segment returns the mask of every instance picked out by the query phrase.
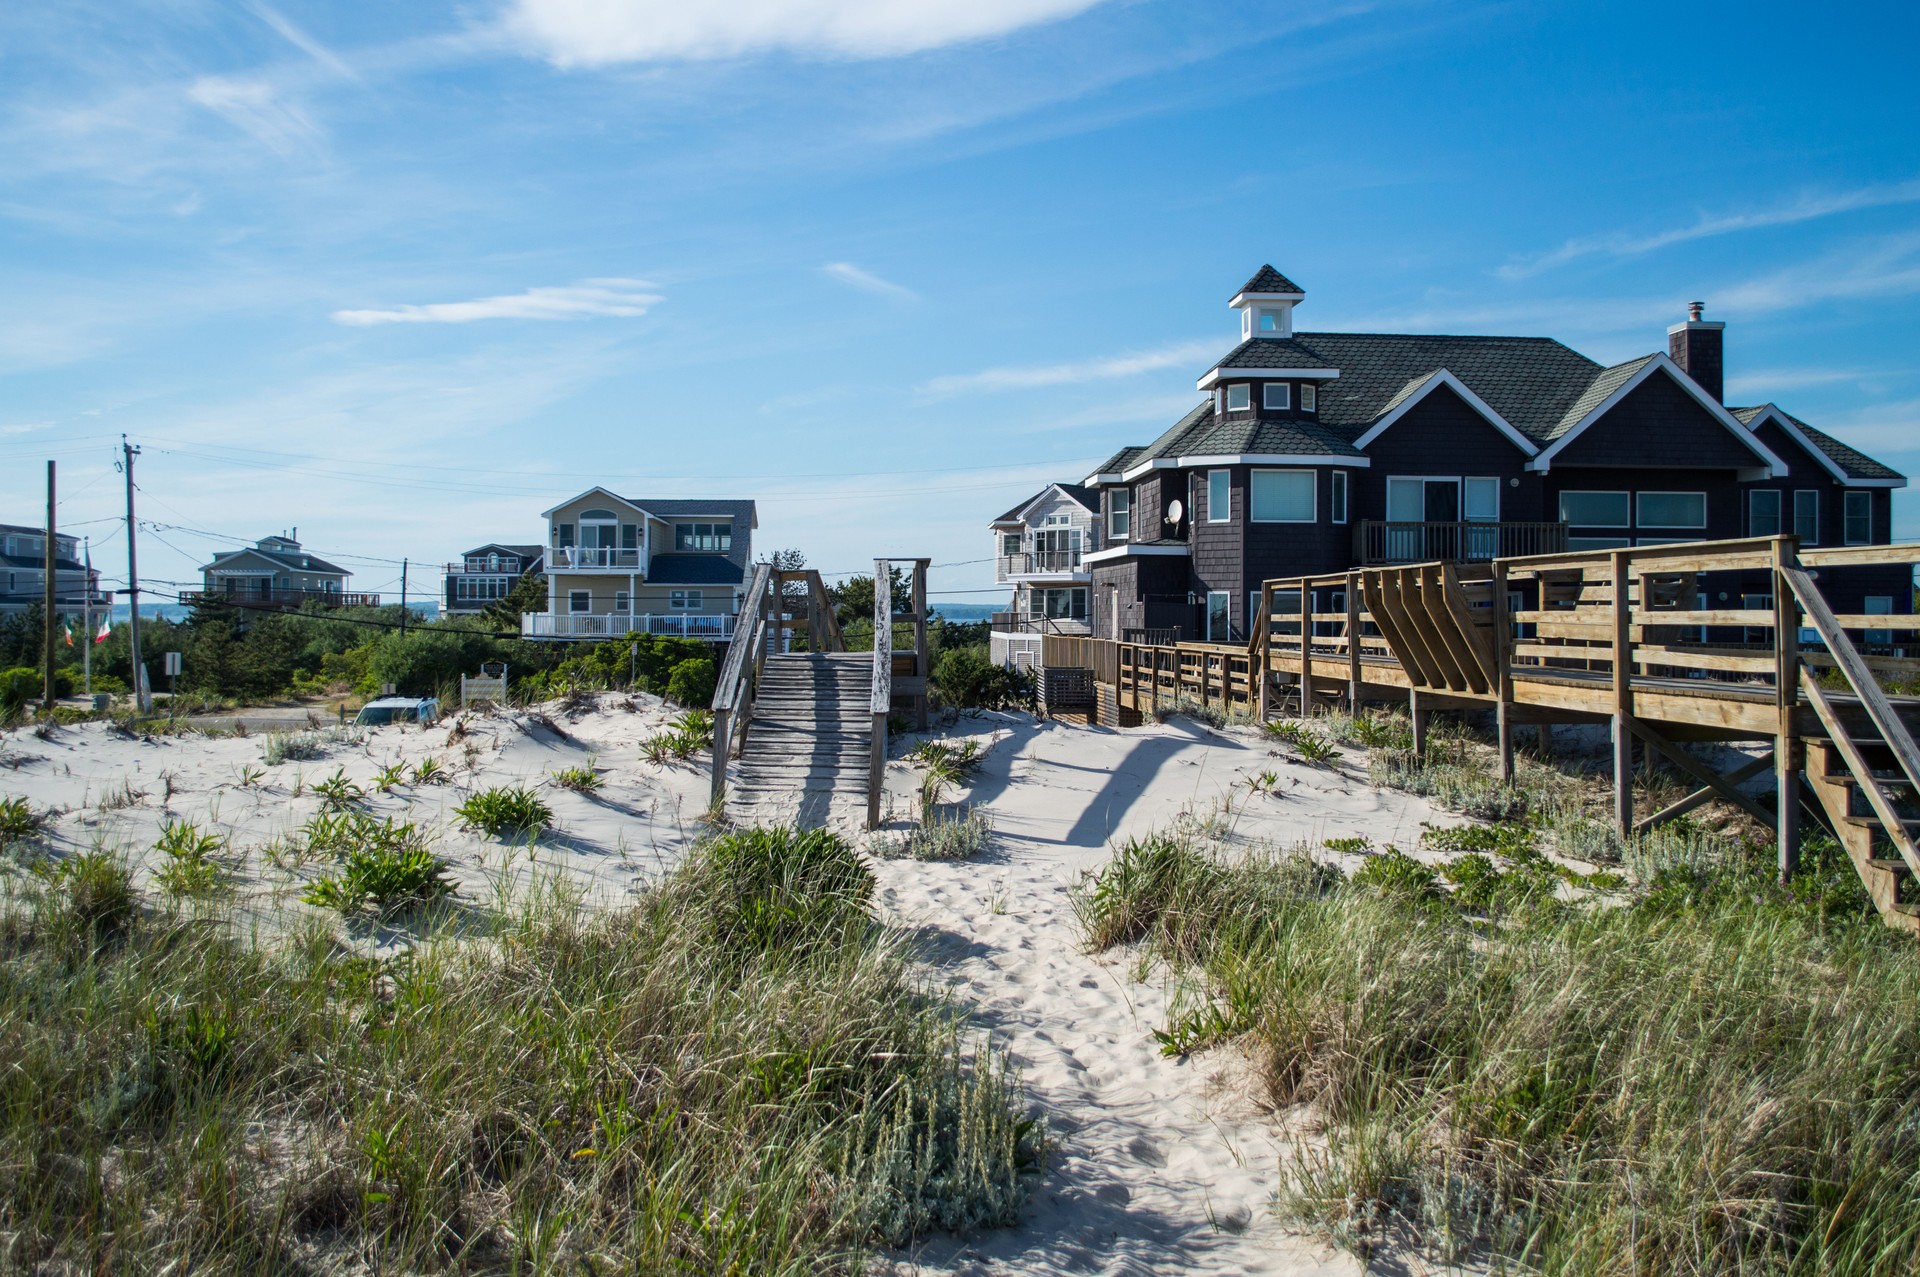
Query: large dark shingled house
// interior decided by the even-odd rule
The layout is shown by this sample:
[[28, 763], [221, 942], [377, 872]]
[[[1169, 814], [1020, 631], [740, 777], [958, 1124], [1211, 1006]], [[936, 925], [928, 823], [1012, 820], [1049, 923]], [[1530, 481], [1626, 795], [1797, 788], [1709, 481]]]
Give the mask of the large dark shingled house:
[[[1267, 265], [1229, 299], [1241, 317], [1241, 342], [1197, 380], [1207, 398], [1150, 444], [1120, 449], [1084, 481], [1098, 495], [1104, 548], [1089, 555], [1092, 633], [1109, 639], [1135, 632], [1226, 642], [1245, 641], [1262, 580], [1444, 558], [1469, 563], [1504, 555], [1788, 533], [1807, 546], [1889, 542], [1891, 489], [1905, 486], [1905, 477], [1772, 404], [1730, 408], [1723, 403], [1723, 324], [1702, 320], [1700, 304], [1669, 330], [1668, 348], [1607, 368], [1551, 338], [1296, 332], [1292, 315], [1305, 290]], [[1822, 586], [1842, 612], [1912, 611], [1912, 588], [1906, 568], [1849, 568]], [[1771, 589], [1763, 577], [1702, 582], [1703, 592], [1765, 597]]]

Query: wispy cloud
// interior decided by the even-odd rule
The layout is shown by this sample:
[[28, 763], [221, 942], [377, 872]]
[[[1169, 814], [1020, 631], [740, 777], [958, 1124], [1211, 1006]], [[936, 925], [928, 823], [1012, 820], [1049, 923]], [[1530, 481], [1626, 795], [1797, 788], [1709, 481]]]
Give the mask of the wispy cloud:
[[1920, 456], [1920, 397], [1871, 405], [1848, 414], [1823, 416], [1814, 422], [1824, 431], [1855, 447], [1886, 460], [1903, 455], [1909, 457]]
[[278, 35], [306, 54], [316, 63], [344, 79], [359, 81], [360, 76], [339, 56], [277, 10], [263, 3], [249, 5], [255, 15]]
[[1881, 374], [1853, 368], [1769, 368], [1727, 378], [1725, 385], [1728, 396], [1770, 396], [1781, 391], [1870, 380]]
[[1103, 0], [833, 0], [742, 0], [729, 4], [688, 4], [673, 0], [514, 0], [506, 16], [506, 29], [556, 64], [592, 66], [629, 62], [718, 59], [773, 52], [846, 58], [892, 57], [1003, 34], [1086, 11]]
[[841, 261], [824, 264], [820, 269], [827, 276], [866, 292], [899, 300], [918, 301], [919, 294], [907, 287], [885, 279], [848, 262]]
[[332, 312], [334, 321], [354, 327], [396, 323], [464, 323], [493, 319], [563, 320], [593, 317], [635, 317], [645, 314], [663, 299], [646, 280], [603, 278], [582, 281], [565, 287], [533, 287], [519, 294], [494, 296], [465, 301], [399, 305], [383, 308], [345, 309]]
[[222, 117], [280, 155], [290, 155], [316, 146], [324, 140], [324, 133], [300, 105], [285, 98], [272, 83], [264, 79], [215, 75], [197, 78], [187, 89], [187, 98]]
[[1920, 202], [1920, 179], [1898, 183], [1870, 185], [1838, 193], [1806, 193], [1793, 203], [1770, 208], [1727, 214], [1703, 214], [1692, 224], [1649, 234], [1636, 235], [1621, 233], [1572, 239], [1550, 253], [1500, 266], [1496, 274], [1508, 280], [1527, 278], [1579, 259], [1599, 255], [1614, 257], [1634, 256], [1681, 243], [1747, 230], [1795, 224], [1862, 209]]
[[1192, 363], [1220, 353], [1220, 340], [1182, 342], [1151, 350], [1070, 363], [992, 368], [973, 373], [935, 377], [918, 388], [923, 394], [942, 395], [976, 392], [993, 392], [1082, 383], [1127, 377]]

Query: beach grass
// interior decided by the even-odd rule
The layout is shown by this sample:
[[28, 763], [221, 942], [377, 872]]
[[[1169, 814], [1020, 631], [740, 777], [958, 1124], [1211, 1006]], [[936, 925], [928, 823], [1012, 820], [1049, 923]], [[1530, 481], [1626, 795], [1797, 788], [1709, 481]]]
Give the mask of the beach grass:
[[1090, 948], [1132, 943], [1188, 973], [1202, 991], [1157, 1032], [1170, 1054], [1234, 1040], [1249, 1054], [1269, 1102], [1301, 1114], [1299, 1145], [1284, 1157], [1280, 1212], [1367, 1257], [1394, 1245], [1437, 1258], [1554, 1274], [1892, 1273], [1920, 1268], [1920, 1028], [1920, 949], [1876, 920], [1837, 848], [1819, 847], [1792, 885], [1774, 884], [1768, 859], [1719, 842], [1709, 860], [1674, 858], [1628, 888], [1613, 874], [1575, 881], [1542, 861], [1527, 830], [1437, 836], [1433, 848], [1459, 853], [1432, 865], [1384, 848], [1351, 877], [1300, 850], [1227, 856], [1188, 837], [1136, 839], [1073, 896]]
[[486, 905], [441, 901], [412, 915], [422, 937], [385, 957], [349, 940], [339, 918], [297, 909], [277, 920], [269, 943], [224, 900], [145, 899], [105, 851], [0, 879], [0, 1271], [243, 1271], [854, 1273], [875, 1249], [929, 1232], [1013, 1222], [1044, 1149], [1005, 1058], [965, 1029], [960, 1011], [924, 985], [900, 939], [870, 918], [871, 871], [834, 836], [742, 829], [709, 841], [628, 908], [595, 911], [552, 877]]

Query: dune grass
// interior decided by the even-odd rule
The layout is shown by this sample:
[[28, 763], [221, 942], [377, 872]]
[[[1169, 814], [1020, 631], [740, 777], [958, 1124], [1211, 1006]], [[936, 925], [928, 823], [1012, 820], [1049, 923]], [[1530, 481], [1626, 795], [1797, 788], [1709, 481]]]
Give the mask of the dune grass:
[[1491, 835], [1432, 871], [1395, 852], [1374, 856], [1354, 881], [1298, 852], [1224, 860], [1194, 842], [1159, 836], [1129, 845], [1074, 896], [1091, 947], [1136, 941], [1196, 979], [1203, 995], [1158, 1032], [1170, 1054], [1234, 1038], [1249, 1052], [1272, 1104], [1299, 1108], [1313, 1132], [1288, 1159], [1280, 1210], [1366, 1256], [1385, 1244], [1550, 1274], [1892, 1273], [1920, 1269], [1920, 949], [1878, 922], [1830, 847], [1787, 889], [1772, 884], [1766, 857], [1660, 867], [1640, 888], [1611, 881], [1545, 892], [1538, 861]]
[[461, 930], [378, 960], [344, 945], [324, 915], [292, 919], [269, 946], [210, 904], [174, 909], [136, 898], [106, 860], [68, 872], [8, 876], [0, 903], [0, 1270], [654, 1272], [817, 1274], [860, 1272], [871, 1249], [929, 1231], [1011, 1222], [1042, 1150], [1004, 1058], [963, 1032], [959, 1013], [922, 984], [896, 939], [869, 918], [870, 871], [833, 837], [747, 829], [707, 844], [630, 909], [594, 913], [551, 882], [509, 906], [465, 909]]

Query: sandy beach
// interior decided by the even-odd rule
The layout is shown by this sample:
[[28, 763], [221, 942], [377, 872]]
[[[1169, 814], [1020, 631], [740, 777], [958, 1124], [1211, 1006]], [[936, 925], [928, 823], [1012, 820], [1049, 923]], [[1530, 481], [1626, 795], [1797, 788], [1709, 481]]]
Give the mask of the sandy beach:
[[[1232, 1049], [1168, 1059], [1152, 1036], [1180, 991], [1162, 969], [1143, 970], [1136, 957], [1084, 953], [1067, 892], [1118, 841], [1181, 821], [1203, 822], [1227, 845], [1295, 847], [1353, 835], [1414, 850], [1423, 822], [1460, 823], [1414, 796], [1369, 787], [1360, 755], [1326, 768], [1291, 763], [1279, 745], [1250, 730], [1219, 731], [1182, 719], [1121, 731], [1038, 722], [1022, 714], [965, 717], [942, 735], [979, 740], [986, 757], [966, 791], [951, 796], [990, 812], [996, 835], [987, 854], [966, 862], [877, 861], [882, 915], [920, 940], [929, 971], [1015, 1058], [1035, 1115], [1045, 1118], [1055, 1150], [1019, 1227], [930, 1240], [886, 1262], [897, 1273], [1357, 1273], [1354, 1259], [1280, 1227], [1271, 1203], [1289, 1137], [1281, 1119], [1255, 1102]], [[648, 762], [639, 747], [673, 716], [653, 698], [603, 695], [592, 709], [463, 715], [430, 726], [318, 732], [322, 758], [264, 765], [265, 736], [128, 736], [100, 723], [0, 739], [0, 796], [24, 795], [53, 811], [46, 842], [57, 855], [104, 845], [139, 859], [171, 819], [225, 835], [241, 904], [261, 914], [300, 906], [298, 892], [317, 871], [287, 852], [291, 833], [322, 805], [312, 786], [339, 773], [364, 789], [369, 811], [423, 824], [469, 897], [495, 892], [531, 865], [575, 879], [595, 906], [615, 906], [675, 862], [700, 834], [708, 797], [705, 764]], [[511, 847], [460, 828], [453, 810], [471, 789], [513, 784], [538, 787], [557, 815], [554, 827], [533, 849]], [[889, 766], [887, 807], [897, 828], [918, 808], [918, 772], [898, 756], [915, 742], [907, 737]], [[382, 769], [432, 758], [447, 770], [448, 784], [377, 786]], [[550, 783], [551, 772], [591, 761], [604, 777], [599, 791], [583, 796]], [[402, 945], [404, 933], [361, 936], [362, 943]], [[1259, 793], [1246, 780], [1268, 772], [1274, 780]]]

